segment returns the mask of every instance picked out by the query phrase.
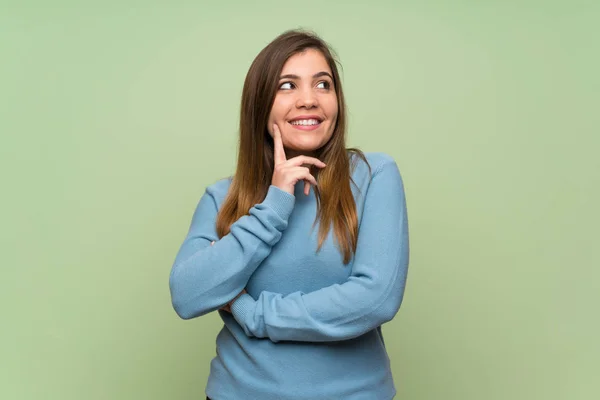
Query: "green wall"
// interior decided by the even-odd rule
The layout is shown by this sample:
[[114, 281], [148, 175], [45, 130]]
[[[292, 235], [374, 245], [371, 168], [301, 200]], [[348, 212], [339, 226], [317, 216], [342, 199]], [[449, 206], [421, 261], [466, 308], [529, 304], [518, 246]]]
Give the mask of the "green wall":
[[349, 146], [392, 154], [400, 166], [406, 186], [411, 236], [411, 259], [406, 296], [398, 316], [384, 328], [400, 399], [488, 400], [505, 399], [599, 399], [599, 301], [598, 209], [600, 190], [599, 134], [600, 8], [599, 2], [411, 1], [287, 2], [118, 1], [84, 2], [3, 1], [0, 7], [0, 90], [1, 258], [0, 399], [201, 399], [221, 322], [215, 313], [193, 321], [180, 321], [171, 307], [167, 281], [171, 264], [188, 228], [193, 210], [206, 185], [232, 173], [236, 159], [236, 132], [242, 83], [252, 59], [276, 34], [293, 27], [313, 28], [333, 45], [340, 55], [350, 114]]

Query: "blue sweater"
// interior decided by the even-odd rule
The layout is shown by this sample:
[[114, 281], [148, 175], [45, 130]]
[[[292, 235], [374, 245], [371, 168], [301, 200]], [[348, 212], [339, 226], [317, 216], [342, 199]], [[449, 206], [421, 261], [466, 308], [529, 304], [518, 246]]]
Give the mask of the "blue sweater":
[[405, 287], [409, 258], [408, 224], [403, 182], [397, 165], [391, 157], [383, 153], [365, 153], [373, 171], [371, 176], [366, 164], [359, 158], [352, 174], [354, 182], [351, 186], [357, 207], [359, 230], [357, 250], [349, 264], [344, 265], [332, 228], [320, 252], [316, 254], [318, 225], [311, 229], [316, 213], [316, 201], [313, 190], [308, 197], [303, 193], [304, 181], [297, 182], [294, 196], [272, 185], [265, 198], [231, 226], [230, 233], [219, 239], [215, 229], [216, 215], [227, 193], [231, 179], [220, 180], [206, 189], [194, 213], [189, 231], [176, 257], [170, 276], [170, 287], [173, 305], [179, 316], [185, 319], [198, 317], [218, 309], [230, 301], [244, 289], [248, 292], [237, 299], [231, 307], [232, 313], [218, 310], [224, 325], [217, 337], [216, 357], [212, 360], [206, 394], [214, 400], [391, 400], [396, 393], [381, 329], [382, 324], [392, 319], [400, 307]]

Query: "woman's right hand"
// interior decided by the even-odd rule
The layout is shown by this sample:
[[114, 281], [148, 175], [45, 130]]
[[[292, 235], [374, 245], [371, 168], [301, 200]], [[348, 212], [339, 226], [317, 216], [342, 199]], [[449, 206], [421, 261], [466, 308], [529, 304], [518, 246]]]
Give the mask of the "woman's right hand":
[[298, 156], [287, 160], [284, 149], [280, 131], [275, 123], [273, 126], [274, 153], [274, 170], [272, 180], [272, 184], [282, 190], [294, 195], [295, 184], [300, 180], [305, 180], [304, 193], [308, 196], [310, 189], [310, 184], [317, 185], [317, 181], [311, 173], [308, 167], [302, 166], [307, 164], [322, 168], [327, 165], [317, 158], [306, 156]]

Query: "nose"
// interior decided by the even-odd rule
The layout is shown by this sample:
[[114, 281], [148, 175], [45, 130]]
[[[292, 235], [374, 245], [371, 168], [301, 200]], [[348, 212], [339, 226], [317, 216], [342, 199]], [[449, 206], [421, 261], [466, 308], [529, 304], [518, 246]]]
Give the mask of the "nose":
[[308, 108], [306, 109], [317, 107], [318, 103], [317, 97], [314, 92], [310, 89], [306, 89], [304, 90], [300, 90], [296, 93], [298, 93], [298, 97], [296, 101], [296, 107], [299, 108]]

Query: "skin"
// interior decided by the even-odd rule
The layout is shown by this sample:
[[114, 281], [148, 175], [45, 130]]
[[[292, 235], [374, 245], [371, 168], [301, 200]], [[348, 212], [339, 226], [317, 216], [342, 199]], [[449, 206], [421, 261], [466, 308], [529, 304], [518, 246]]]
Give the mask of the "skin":
[[[304, 194], [309, 195], [310, 185], [318, 184], [308, 168], [313, 165], [323, 169], [326, 164], [314, 157], [316, 151], [327, 143], [333, 135], [338, 113], [338, 104], [331, 70], [324, 56], [318, 50], [309, 49], [290, 57], [284, 65], [280, 77], [279, 86], [268, 121], [268, 131], [274, 141], [274, 159], [275, 165], [272, 184], [293, 195], [295, 185], [300, 179], [305, 181]], [[307, 130], [300, 129], [291, 124], [292, 120], [303, 116], [316, 116], [319, 122], [317, 129]], [[231, 313], [231, 306], [242, 294], [247, 293], [245, 289], [220, 310]]]
[[[334, 131], [338, 113], [338, 104], [331, 70], [325, 58], [320, 51], [313, 49], [308, 49], [303, 52], [294, 55], [287, 60], [282, 69], [280, 77], [279, 86], [270, 114], [268, 124], [268, 130], [272, 137], [274, 133], [273, 124], [277, 125], [281, 133], [286, 155], [291, 158], [301, 155], [314, 156], [314, 151], [326, 144], [330, 139]], [[290, 122], [294, 118], [304, 115], [318, 115], [322, 121], [317, 129], [308, 131], [295, 128]]]
[[311, 173], [309, 167], [313, 165], [320, 168], [324, 168], [326, 164], [314, 157], [304, 155], [300, 155], [288, 160], [284, 148], [281, 134], [276, 124], [273, 125], [274, 151], [274, 171], [271, 184], [278, 187], [282, 190], [294, 195], [295, 184], [300, 180], [305, 180], [304, 191], [305, 195], [309, 194], [310, 184], [317, 185], [317, 181]]

